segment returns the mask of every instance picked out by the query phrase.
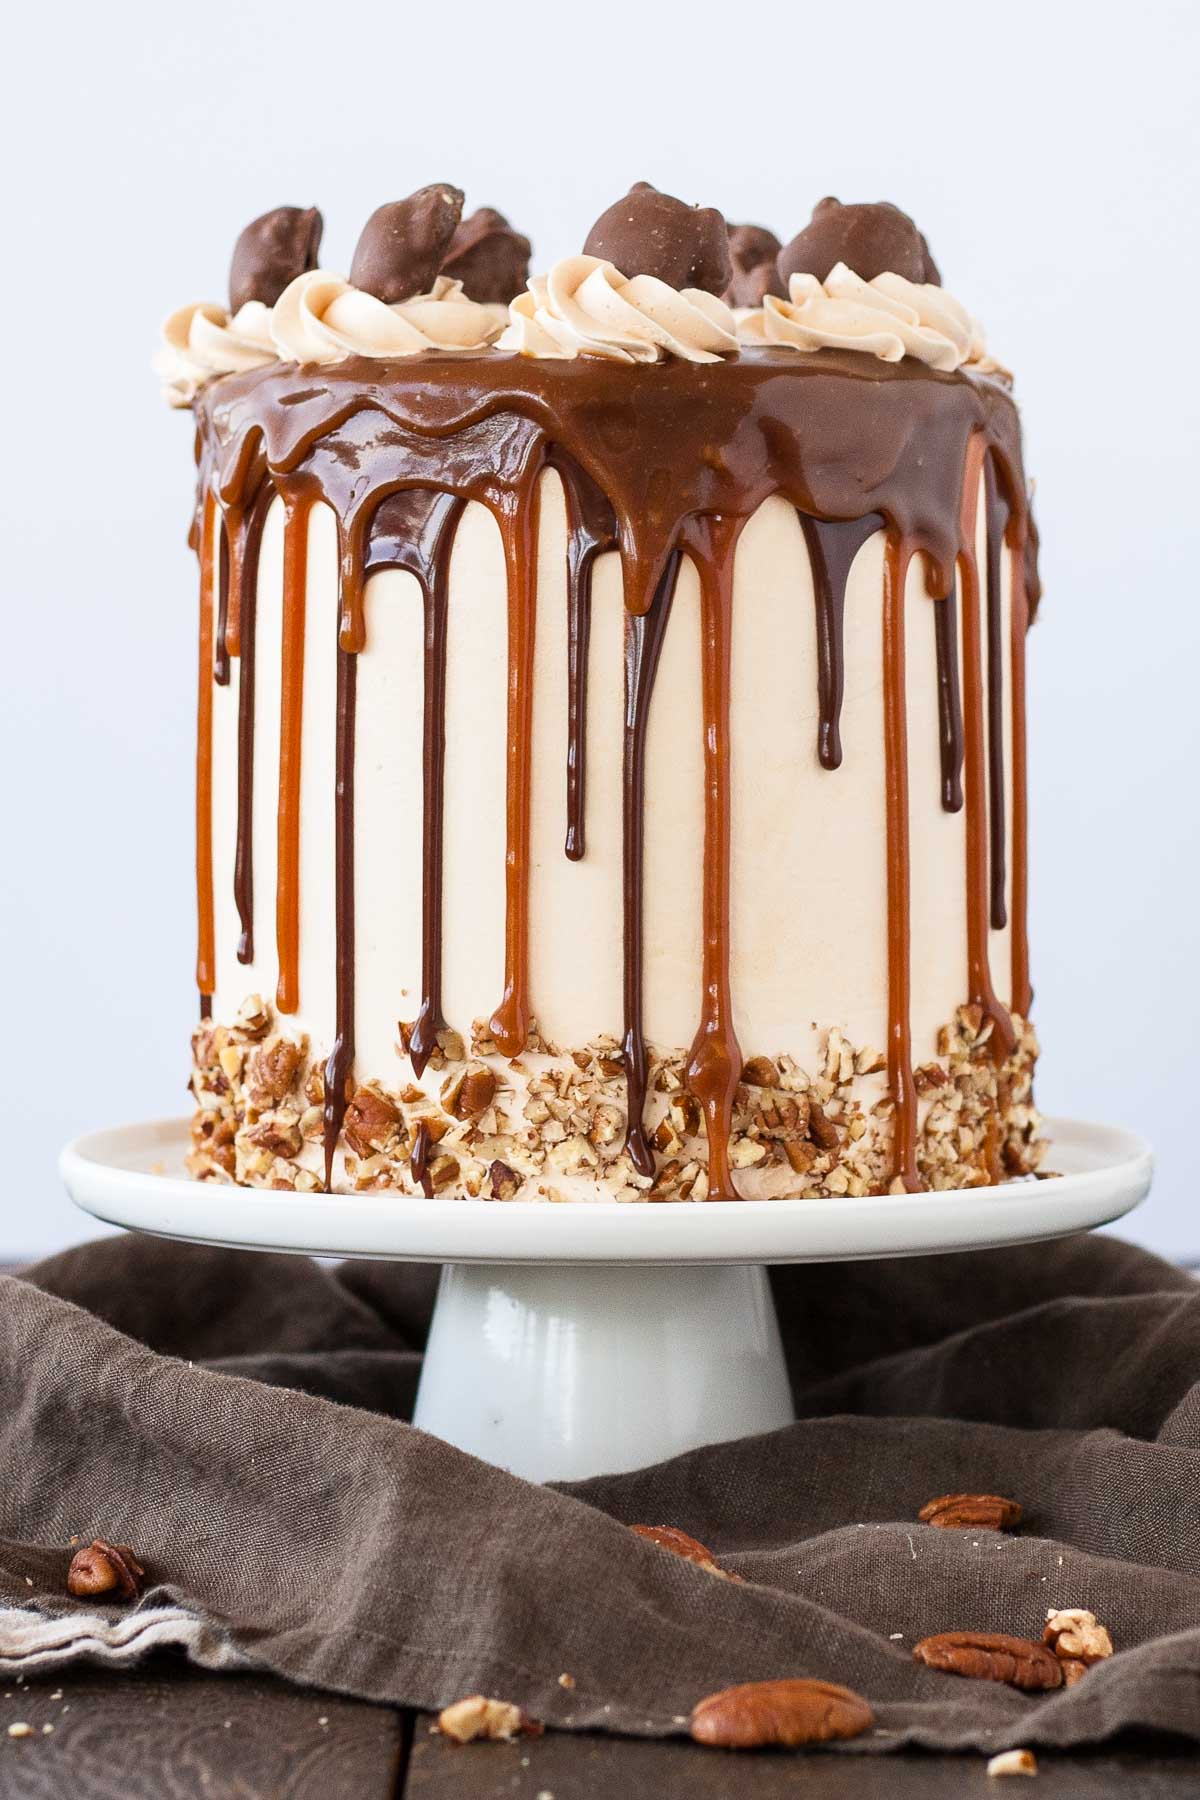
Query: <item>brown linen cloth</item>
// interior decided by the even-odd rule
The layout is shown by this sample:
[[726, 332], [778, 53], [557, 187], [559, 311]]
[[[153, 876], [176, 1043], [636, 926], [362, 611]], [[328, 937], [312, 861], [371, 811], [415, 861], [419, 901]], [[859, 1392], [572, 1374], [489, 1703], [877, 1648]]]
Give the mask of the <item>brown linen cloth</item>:
[[[800, 1422], [785, 1430], [695, 1452], [646, 1470], [556, 1489], [523, 1483], [407, 1426], [437, 1272], [416, 1266], [347, 1263], [331, 1273], [303, 1259], [175, 1246], [130, 1236], [85, 1246], [0, 1283], [0, 1605], [63, 1616], [71, 1534], [130, 1541], [151, 1573], [141, 1609], [182, 1608], [211, 1640], [297, 1683], [431, 1709], [478, 1690], [515, 1701], [551, 1725], [661, 1736], [681, 1732], [697, 1699], [728, 1684], [791, 1674], [839, 1680], [870, 1697], [878, 1727], [848, 1748], [1066, 1746], [1099, 1741], [1126, 1727], [1165, 1728], [1200, 1740], [1200, 1288], [1186, 1274], [1116, 1240], [1097, 1238], [943, 1258], [774, 1270], [773, 1280]], [[1070, 1689], [1034, 1697], [916, 1666], [910, 1646], [923, 1635], [957, 1627], [1038, 1636], [1049, 1606], [1088, 1606], [1110, 1630], [1119, 1653]], [[922, 1503], [946, 1491], [998, 1491], [1025, 1506], [1022, 1534], [938, 1530], [915, 1522]], [[707, 1543], [747, 1584], [722, 1582], [624, 1530], [632, 1522], [677, 1524]]]

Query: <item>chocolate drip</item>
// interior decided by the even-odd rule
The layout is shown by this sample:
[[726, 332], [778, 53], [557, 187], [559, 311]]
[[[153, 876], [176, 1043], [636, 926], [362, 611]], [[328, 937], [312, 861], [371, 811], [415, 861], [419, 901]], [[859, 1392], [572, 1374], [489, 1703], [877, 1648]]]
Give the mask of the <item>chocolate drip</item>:
[[420, 1184], [426, 1197], [431, 1199], [434, 1192], [430, 1169], [430, 1154], [432, 1146], [432, 1139], [426, 1122], [422, 1121], [417, 1128], [411, 1152], [410, 1163], [413, 1178]]
[[585, 855], [586, 738], [592, 575], [596, 555], [616, 548], [617, 525], [610, 504], [596, 486], [570, 458], [552, 455], [550, 459], [562, 479], [567, 514], [568, 736], [566, 794], [567, 825], [564, 851], [569, 860], [580, 861]]
[[438, 1033], [445, 1028], [442, 998], [442, 936], [446, 649], [449, 562], [455, 534], [465, 503], [451, 494], [409, 489], [392, 494], [381, 503], [370, 526], [364, 572], [390, 567], [403, 569], [414, 575], [421, 587], [424, 616], [422, 898], [422, 1002], [410, 1035], [409, 1052], [414, 1073], [420, 1078], [437, 1044]]
[[[548, 459], [569, 459], [611, 506], [630, 614], [652, 610], [666, 569], [681, 548], [695, 557], [702, 584], [705, 753], [704, 996], [688, 1077], [708, 1119], [711, 1197], [735, 1198], [726, 1145], [740, 1062], [729, 988], [729, 671], [733, 551], [741, 524], [775, 493], [828, 531], [806, 526], [818, 596], [822, 763], [837, 766], [841, 611], [850, 551], [882, 523], [888, 534], [884, 613], [888, 788], [889, 1063], [896, 1108], [896, 1176], [915, 1185], [915, 1109], [908, 1028], [908, 811], [904, 690], [903, 574], [913, 553], [923, 555], [931, 597], [950, 593], [956, 559], [962, 560], [968, 887], [982, 869], [982, 913], [969, 897], [972, 988], [1005, 1020], [987, 985], [987, 785], [978, 635], [981, 627], [972, 512], [964, 524], [963, 470], [972, 445], [988, 450], [1008, 500], [1008, 539], [1025, 564], [1031, 545], [1015, 408], [998, 383], [835, 351], [803, 359], [767, 347], [702, 370], [669, 360], [632, 388], [630, 371], [597, 360], [541, 361], [492, 352], [483, 357], [416, 356], [387, 364], [360, 358], [304, 372], [279, 364], [210, 382], [198, 396], [202, 494], [213, 488], [230, 519], [264, 466], [287, 499], [277, 921], [280, 1011], [296, 1010], [299, 918], [298, 851], [307, 506], [320, 499], [334, 510], [342, 544], [340, 649], [351, 655], [362, 646], [366, 530], [382, 497], [402, 488], [426, 487], [487, 505], [501, 528], [508, 576], [505, 992], [490, 1029], [504, 1054], [518, 1055], [529, 1037], [528, 896], [538, 474]], [[586, 567], [599, 549], [578, 538], [570, 684], [573, 712], [568, 777], [568, 852], [583, 849], [587, 610]], [[1024, 907], [1024, 769], [1014, 744], [1014, 914]], [[1023, 705], [1024, 584], [1014, 577], [1013, 728]], [[943, 788], [955, 762], [950, 684], [943, 683]], [[1014, 995], [1025, 994], [1024, 918], [1014, 919]], [[231, 560], [227, 641], [234, 652], [242, 584]], [[203, 808], [198, 804], [198, 890], [205, 919]], [[211, 536], [208, 607], [201, 640], [211, 664]], [[427, 805], [426, 864], [433, 867], [433, 812]]]
[[239, 607], [239, 671], [237, 792], [237, 831], [234, 870], [234, 897], [241, 927], [236, 957], [243, 966], [254, 961], [253, 806], [255, 734], [257, 589], [261, 536], [275, 492], [272, 484], [264, 479], [237, 536], [238, 589], [244, 594]]
[[1027, 547], [1021, 540], [1021, 530], [1033, 531], [1033, 519], [1027, 514], [1023, 521], [1014, 516], [1010, 518], [1010, 532], [1016, 531], [1012, 560], [1014, 573], [1011, 628], [1012, 656], [1011, 694], [1012, 716], [1012, 915], [1011, 945], [1012, 975], [1011, 1007], [1021, 1018], [1028, 1018], [1032, 999], [1030, 983], [1027, 926], [1028, 888], [1027, 768], [1025, 698], [1025, 668], [1026, 638], [1030, 615], [1028, 591], [1029, 567]]
[[197, 959], [196, 982], [201, 995], [210, 999], [215, 990], [215, 949], [212, 808], [213, 742], [214, 598], [216, 503], [211, 491], [205, 490], [201, 499], [200, 560], [199, 659], [197, 723], [196, 788]]
[[288, 494], [285, 501], [279, 777], [276, 927], [278, 957], [277, 1007], [281, 1013], [294, 1014], [299, 1008], [299, 938], [300, 904], [299, 879], [300, 804], [309, 500]]
[[942, 807], [947, 812], [958, 812], [964, 807], [961, 777], [964, 752], [962, 707], [959, 674], [957, 619], [958, 600], [954, 585], [944, 598], [931, 600], [934, 614], [937, 673], [939, 744], [941, 768]]
[[689, 520], [683, 543], [697, 565], [701, 592], [702, 684], [704, 761], [704, 853], [702, 927], [702, 1013], [685, 1070], [688, 1087], [703, 1109], [708, 1137], [708, 1200], [738, 1200], [728, 1157], [733, 1103], [743, 1063], [733, 1021], [730, 970], [731, 804], [730, 729], [733, 567], [742, 520], [702, 515]]
[[912, 1066], [910, 1015], [911, 963], [910, 922], [910, 843], [907, 744], [905, 652], [905, 586], [912, 550], [901, 538], [889, 533], [885, 554], [883, 600], [883, 646], [888, 938], [888, 1076], [894, 1111], [893, 1140], [893, 1180], [910, 1193], [926, 1186], [918, 1170], [916, 1149], [917, 1099]]
[[220, 533], [218, 571], [218, 599], [213, 651], [213, 678], [218, 685], [227, 686], [230, 680], [230, 660], [226, 642], [230, 578], [229, 532], [223, 527]]
[[989, 785], [990, 867], [990, 922], [993, 929], [1003, 929], [1007, 923], [1006, 896], [1006, 837], [1003, 721], [1003, 600], [1001, 584], [1001, 550], [1009, 509], [1000, 488], [990, 454], [984, 458], [984, 479], [987, 555], [987, 665], [988, 677], [987, 722]]
[[508, 589], [508, 664], [505, 885], [506, 889], [505, 981], [503, 997], [491, 1019], [489, 1031], [502, 1053], [511, 1058], [523, 1053], [529, 1036], [528, 951], [528, 919], [532, 770], [533, 667], [536, 611], [536, 559], [538, 532], [537, 464], [528, 473], [528, 491], [498, 516], [504, 548]]
[[199, 998], [199, 1016], [202, 1021], [207, 1021], [211, 1019], [212, 1015], [212, 995], [201, 994]]
[[818, 755], [822, 766], [830, 771], [840, 767], [843, 755], [840, 720], [844, 689], [844, 603], [850, 569], [860, 548], [885, 522], [877, 512], [850, 520], [826, 520], [800, 511], [798, 515], [804, 534], [812, 573], [816, 614], [819, 720]]
[[961, 603], [963, 646], [966, 806], [966, 881], [969, 997], [993, 1024], [992, 1049], [997, 1059], [1013, 1049], [1015, 1035], [1009, 1015], [995, 994], [990, 973], [988, 922], [986, 740], [983, 688], [983, 656], [980, 582], [975, 533], [980, 483], [986, 451], [985, 439], [977, 435], [969, 443], [964, 470], [961, 515]]
[[324, 1078], [324, 1171], [326, 1191], [331, 1191], [332, 1167], [346, 1108], [346, 1087], [353, 1065], [355, 1046], [355, 1021], [354, 778], [357, 676], [358, 656], [337, 647], [334, 816], [335, 854], [335, 954], [336, 998], [335, 1041], [326, 1062]]
[[649, 711], [662, 646], [673, 603], [681, 557], [676, 551], [668, 561], [651, 607], [646, 614], [626, 614], [624, 646], [623, 835], [624, 941], [623, 997], [625, 1019], [623, 1057], [627, 1092], [627, 1150], [636, 1169], [644, 1176], [653, 1177], [656, 1163], [644, 1129], [647, 1065], [643, 1023], [644, 972], [643, 961], [645, 754]]

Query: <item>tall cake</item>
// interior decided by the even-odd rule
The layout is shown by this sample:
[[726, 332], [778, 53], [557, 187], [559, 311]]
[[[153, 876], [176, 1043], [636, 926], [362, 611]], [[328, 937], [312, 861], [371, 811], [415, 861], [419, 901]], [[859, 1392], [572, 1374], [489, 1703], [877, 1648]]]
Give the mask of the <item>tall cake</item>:
[[284, 206], [250, 224], [235, 245], [228, 306], [188, 306], [167, 321], [160, 361], [168, 398], [194, 413], [200, 601], [196, 811], [200, 1022], [193, 1036], [193, 1175], [254, 1186], [514, 1201], [725, 1201], [967, 1188], [1033, 1173], [1040, 1155], [1026, 923], [1025, 639], [1038, 594], [1035, 545], [1011, 384], [971, 315], [942, 284], [923, 235], [894, 205], [822, 203], [790, 243], [639, 184], [595, 222], [580, 251], [528, 278], [530, 244], [499, 214], [437, 184], [371, 215], [345, 279], [320, 267], [320, 214]]

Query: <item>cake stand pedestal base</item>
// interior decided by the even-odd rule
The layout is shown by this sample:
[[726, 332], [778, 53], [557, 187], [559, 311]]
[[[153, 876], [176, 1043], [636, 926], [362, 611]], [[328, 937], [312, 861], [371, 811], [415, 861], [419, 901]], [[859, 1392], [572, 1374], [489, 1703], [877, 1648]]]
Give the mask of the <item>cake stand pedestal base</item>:
[[569, 1480], [640, 1467], [701, 1445], [770, 1430], [793, 1422], [792, 1402], [766, 1270], [760, 1266], [643, 1267], [456, 1265], [443, 1271], [413, 1423], [479, 1457], [535, 1480]]
[[416, 1424], [472, 1453], [533, 1480], [572, 1479], [638, 1467], [704, 1444], [777, 1428], [794, 1416], [765, 1265], [939, 1253], [1054, 1238], [1112, 1221], [1139, 1203], [1151, 1185], [1152, 1157], [1145, 1143], [1125, 1131], [1067, 1120], [1047, 1120], [1049, 1177], [959, 1192], [681, 1205], [504, 1203], [372, 1193], [307, 1194], [192, 1182], [186, 1176], [187, 1121], [173, 1120], [93, 1133], [63, 1151], [62, 1174], [76, 1203], [105, 1221], [186, 1241], [308, 1254], [437, 1262], [445, 1265], [416, 1410]]

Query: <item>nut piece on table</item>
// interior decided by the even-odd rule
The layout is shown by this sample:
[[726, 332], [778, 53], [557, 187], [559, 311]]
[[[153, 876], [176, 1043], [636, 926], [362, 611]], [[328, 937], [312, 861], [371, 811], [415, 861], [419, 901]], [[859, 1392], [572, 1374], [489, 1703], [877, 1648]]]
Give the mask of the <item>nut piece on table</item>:
[[1034, 1754], [1029, 1749], [1019, 1748], [1003, 1752], [991, 1758], [987, 1765], [986, 1772], [989, 1777], [1022, 1776], [1037, 1776], [1038, 1768]]
[[1086, 1609], [1049, 1609], [1042, 1639], [1064, 1661], [1078, 1661], [1086, 1667], [1113, 1655], [1113, 1645], [1109, 1631], [1099, 1624], [1094, 1614]]
[[913, 1659], [933, 1669], [969, 1678], [998, 1681], [1029, 1692], [1052, 1690], [1064, 1685], [1063, 1665], [1043, 1643], [1006, 1634], [954, 1631], [927, 1637], [913, 1646]]
[[74, 1596], [96, 1598], [111, 1594], [125, 1600], [137, 1598], [146, 1573], [129, 1545], [118, 1545], [97, 1538], [90, 1546], [77, 1551], [69, 1567], [67, 1578], [67, 1591]]
[[791, 1747], [859, 1736], [875, 1722], [870, 1706], [862, 1697], [841, 1685], [798, 1677], [739, 1685], [705, 1697], [692, 1711], [690, 1734], [697, 1743], [725, 1748], [752, 1748], [769, 1745]]
[[681, 1530], [671, 1526], [656, 1526], [636, 1524], [630, 1527], [635, 1534], [723, 1579], [740, 1582], [742, 1578], [722, 1569], [711, 1551], [697, 1540]]
[[439, 1715], [436, 1726], [443, 1734], [462, 1744], [479, 1738], [510, 1741], [519, 1736], [540, 1736], [544, 1727], [530, 1719], [514, 1704], [479, 1695], [471, 1695], [449, 1705]]
[[1014, 1501], [994, 1494], [947, 1494], [931, 1500], [922, 1507], [918, 1515], [919, 1520], [939, 1528], [964, 1529], [1014, 1530], [1021, 1521], [1022, 1507]]

